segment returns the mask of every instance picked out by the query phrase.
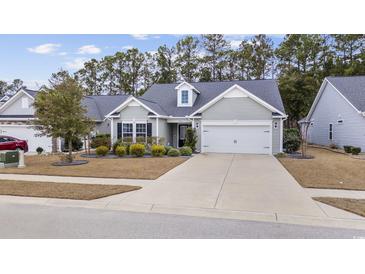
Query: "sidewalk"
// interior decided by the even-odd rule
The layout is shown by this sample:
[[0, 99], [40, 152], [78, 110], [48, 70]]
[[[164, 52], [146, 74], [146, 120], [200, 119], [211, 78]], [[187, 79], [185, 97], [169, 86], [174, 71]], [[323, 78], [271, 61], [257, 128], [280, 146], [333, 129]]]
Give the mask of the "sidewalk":
[[[122, 202], [118, 199], [113, 199], [109, 200], [104, 198], [92, 201], [86, 201], [58, 199], [10, 196], [0, 196], [0, 203], [33, 204], [48, 206], [65, 207], [75, 207], [127, 211], [149, 213], [155, 213], [179, 215], [214, 218], [232, 219], [250, 221], [258, 221], [278, 223], [293, 224], [315, 226], [343, 228], [360, 229], [365, 229], [365, 218], [353, 214], [347, 215], [343, 218], [339, 217], [331, 217], [332, 214], [328, 214], [329, 210], [326, 211], [327, 217], [289, 215], [276, 213], [267, 213], [246, 211], [234, 210], [227, 210], [207, 208], [202, 208], [172, 207], [155, 204], [130, 203]], [[44, 181], [52, 179], [51, 181], [60, 181], [60, 178], [50, 178], [42, 178]], [[324, 208], [327, 207], [336, 211], [336, 209], [322, 204]], [[118, 195], [129, 195], [127, 193]], [[353, 215], [353, 219], [348, 217]], [[122, 182], [113, 182], [117, 184]], [[0, 179], [4, 179], [2, 175]], [[79, 182], [83, 181], [83, 177]], [[339, 216], [338, 211], [336, 216]], [[133, 181], [127, 180], [131, 183]]]

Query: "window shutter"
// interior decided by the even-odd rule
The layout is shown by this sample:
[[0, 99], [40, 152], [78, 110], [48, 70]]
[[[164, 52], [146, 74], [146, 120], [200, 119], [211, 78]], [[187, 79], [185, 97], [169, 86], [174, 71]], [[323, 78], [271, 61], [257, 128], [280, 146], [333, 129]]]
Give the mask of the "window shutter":
[[147, 123], [147, 137], [152, 137], [152, 123]]
[[117, 139], [123, 138], [122, 137], [122, 123], [117, 123]]

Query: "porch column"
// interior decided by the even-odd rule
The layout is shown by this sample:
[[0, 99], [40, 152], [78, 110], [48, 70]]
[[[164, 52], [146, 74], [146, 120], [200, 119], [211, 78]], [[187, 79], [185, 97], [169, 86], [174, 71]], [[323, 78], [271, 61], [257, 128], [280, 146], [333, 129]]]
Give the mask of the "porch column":
[[114, 127], [113, 118], [111, 118], [110, 121], [111, 125], [110, 123], [111, 132], [110, 136], [111, 140], [111, 147], [112, 147], [114, 142], [113, 141]]
[[156, 141], [158, 145], [159, 143], [159, 119], [157, 116], [156, 121]]

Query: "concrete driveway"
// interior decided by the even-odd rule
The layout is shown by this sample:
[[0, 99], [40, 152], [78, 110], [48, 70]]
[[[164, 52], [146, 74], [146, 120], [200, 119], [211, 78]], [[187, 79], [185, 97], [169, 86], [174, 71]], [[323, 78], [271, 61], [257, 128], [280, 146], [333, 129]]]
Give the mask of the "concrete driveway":
[[142, 190], [105, 198], [105, 200], [115, 204], [141, 205], [155, 207], [173, 208], [194, 209], [213, 209], [225, 211], [241, 211], [257, 213], [263, 213], [272, 215], [279, 214], [322, 217], [326, 216], [320, 208], [294, 179], [273, 156], [263, 155], [227, 154], [199, 154], [162, 176], [157, 180], [144, 186]]

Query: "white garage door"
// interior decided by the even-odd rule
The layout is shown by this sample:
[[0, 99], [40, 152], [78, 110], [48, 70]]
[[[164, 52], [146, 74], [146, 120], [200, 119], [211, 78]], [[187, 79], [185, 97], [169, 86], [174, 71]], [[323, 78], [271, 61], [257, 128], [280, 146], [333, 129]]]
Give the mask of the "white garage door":
[[271, 135], [269, 126], [214, 126], [210, 125], [203, 127], [203, 152], [230, 153], [241, 153], [264, 154], [271, 154], [271, 148], [270, 143]]
[[52, 150], [52, 139], [48, 137], [44, 136], [40, 137], [36, 136], [35, 137], [36, 131], [28, 126], [19, 126], [16, 125], [12, 126], [0, 126], [0, 135], [4, 135], [14, 137], [22, 140], [26, 140], [28, 144], [28, 148], [30, 152], [35, 152], [37, 148], [37, 147], [41, 147], [47, 152], [51, 152]]

